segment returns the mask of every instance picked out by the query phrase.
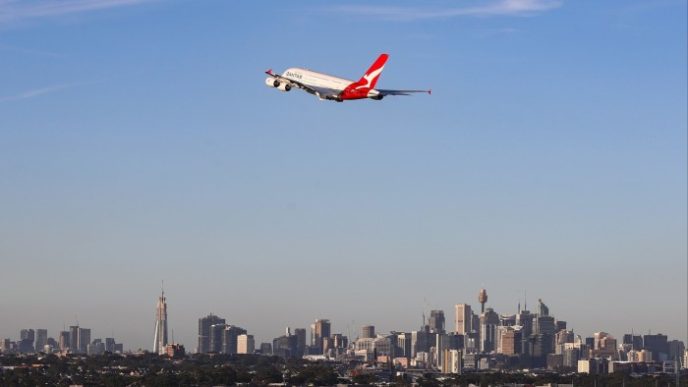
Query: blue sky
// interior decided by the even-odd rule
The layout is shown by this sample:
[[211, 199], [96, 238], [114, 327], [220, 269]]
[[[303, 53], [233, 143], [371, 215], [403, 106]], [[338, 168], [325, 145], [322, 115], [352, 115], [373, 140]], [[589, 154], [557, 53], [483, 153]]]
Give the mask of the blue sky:
[[[67, 0], [61, 2], [0, 0], [0, 262], [3, 274], [0, 284], [0, 337], [17, 337], [20, 327], [49, 328], [51, 336], [77, 319], [98, 337], [114, 334], [129, 348], [151, 347], [157, 294], [164, 278], [169, 299], [170, 324], [177, 340], [194, 349], [197, 318], [213, 312], [267, 340], [280, 334], [285, 326], [306, 327], [314, 318], [331, 318], [334, 330], [355, 335], [360, 325], [374, 323], [379, 331], [417, 329], [424, 309], [444, 308], [450, 327], [455, 303], [477, 304], [478, 288], [487, 287], [490, 305], [501, 313], [513, 312], [526, 290], [532, 306], [539, 296], [579, 334], [659, 331], [686, 339], [686, 114], [686, 2], [513, 0], [394, 2], [234, 2]], [[382, 88], [432, 88], [434, 94], [345, 103], [322, 102], [303, 92], [280, 93], [264, 86], [264, 72], [298, 65], [356, 80], [381, 51], [391, 55], [378, 86]]]

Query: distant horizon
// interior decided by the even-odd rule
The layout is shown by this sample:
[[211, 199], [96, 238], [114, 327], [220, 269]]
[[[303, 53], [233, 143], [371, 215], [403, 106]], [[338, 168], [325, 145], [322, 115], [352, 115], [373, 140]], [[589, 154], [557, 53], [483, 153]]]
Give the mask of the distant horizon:
[[[273, 337], [262, 337], [252, 330], [250, 326], [235, 324], [228, 320], [226, 324], [239, 326], [247, 330], [247, 334], [254, 336], [257, 349], [261, 343], [272, 343], [272, 340], [285, 334], [287, 326], [292, 331], [298, 328], [306, 329], [308, 337], [311, 335], [310, 324], [319, 319], [328, 319], [332, 325], [332, 333], [342, 333], [351, 340], [357, 338], [360, 333], [361, 327], [368, 325], [373, 325], [377, 334], [386, 334], [393, 331], [400, 332], [408, 332], [420, 330], [421, 326], [410, 329], [403, 328], [393, 329], [381, 329], [373, 322], [362, 323], [349, 333], [336, 329], [337, 322], [325, 316], [314, 317], [303, 325], [284, 326], [283, 331], [276, 331]], [[632, 334], [644, 336], [650, 334], [662, 334], [667, 336], [669, 341], [678, 340], [688, 344], [687, 338], [673, 335], [667, 332], [653, 331], [651, 327], [642, 332], [631, 329], [625, 332], [615, 332], [601, 328], [591, 332], [581, 333], [569, 324], [569, 320], [550, 313], [557, 321], [566, 321], [568, 330], [572, 330], [574, 334], [583, 338], [592, 337], [597, 332], [607, 332], [621, 343], [624, 334]], [[125, 350], [135, 352], [139, 350], [151, 351], [154, 335], [151, 329], [151, 343], [149, 347], [137, 345], [130, 346], [127, 342], [122, 340], [115, 335], [96, 335], [92, 333], [99, 330], [91, 326], [68, 323], [65, 330], [72, 326], [91, 329], [91, 339], [103, 339], [110, 336], [115, 339], [117, 343], [123, 343]], [[426, 320], [430, 317], [430, 310], [443, 310], [445, 318], [445, 329], [447, 333], [455, 332], [454, 319], [454, 305], [449, 309], [430, 309], [424, 312]], [[168, 333], [170, 338], [169, 343], [183, 344], [187, 352], [196, 352], [197, 341], [190, 342], [184, 342], [174, 339], [174, 329], [169, 329]], [[475, 315], [480, 316], [480, 304], [475, 305], [468, 302], [462, 302], [457, 304], [467, 304], [471, 306], [472, 311]], [[491, 307], [486, 303], [485, 310], [492, 309], [501, 316], [506, 315], [515, 315], [517, 311], [504, 313]], [[11, 336], [1, 338], [18, 339], [20, 329], [47, 329], [43, 327], [22, 327], [17, 330], [16, 338]], [[222, 318], [227, 318], [219, 313], [209, 312], [201, 316], [197, 320], [212, 314]], [[52, 330], [48, 329], [48, 337], [58, 339], [60, 330], [56, 330], [54, 335], [49, 334]], [[525, 304], [522, 309], [537, 314], [533, 308], [526, 309]], [[550, 308], [553, 306], [543, 301], [544, 304]], [[168, 323], [175, 323], [170, 319], [168, 313]], [[185, 337], [190, 336], [186, 333]]]
[[[114, 337], [128, 348], [152, 348], [156, 300], [163, 279], [168, 303], [169, 327], [178, 341], [194, 349], [198, 319], [211, 312], [249, 330], [260, 343], [280, 335], [286, 326], [307, 328], [314, 318], [330, 318], [333, 331], [356, 335], [361, 325], [373, 323], [381, 332], [419, 327], [424, 310], [441, 309], [451, 318], [454, 303], [477, 305], [477, 290], [487, 288], [490, 306], [500, 313], [515, 311], [519, 301], [541, 299], [579, 335], [603, 330], [615, 335], [652, 330], [688, 342], [688, 5], [684, 0], [611, 2], [552, 0], [379, 1], [374, 4], [361, 0], [332, 3], [299, 2], [270, 9], [256, 2], [191, 2], [183, 0], [29, 0], [2, 2], [0, 49], [0, 269], [0, 337], [17, 337], [21, 328], [56, 329], [77, 319], [97, 337]], [[357, 80], [382, 52], [390, 54], [376, 88], [433, 90], [432, 95], [388, 96], [382, 100], [322, 101], [298, 89], [283, 93], [266, 86], [266, 68], [278, 73], [294, 66]]]

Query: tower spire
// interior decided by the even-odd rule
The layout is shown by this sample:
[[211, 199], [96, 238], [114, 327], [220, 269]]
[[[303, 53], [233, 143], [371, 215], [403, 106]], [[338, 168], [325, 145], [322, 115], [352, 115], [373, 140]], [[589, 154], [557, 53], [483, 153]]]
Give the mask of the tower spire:
[[166, 299], [164, 295], [164, 282], [161, 282], [162, 287], [160, 296], [157, 303], [156, 314], [156, 321], [155, 328], [153, 352], [162, 355], [165, 353], [165, 347], [168, 343], [168, 332]]

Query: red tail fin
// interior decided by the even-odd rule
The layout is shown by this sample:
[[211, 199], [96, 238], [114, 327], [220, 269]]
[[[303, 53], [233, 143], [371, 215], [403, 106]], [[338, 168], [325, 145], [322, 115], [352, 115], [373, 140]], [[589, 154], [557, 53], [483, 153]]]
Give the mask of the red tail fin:
[[382, 53], [366, 72], [363, 76], [357, 83], [358, 85], [370, 88], [374, 88], [388, 58], [388, 54]]

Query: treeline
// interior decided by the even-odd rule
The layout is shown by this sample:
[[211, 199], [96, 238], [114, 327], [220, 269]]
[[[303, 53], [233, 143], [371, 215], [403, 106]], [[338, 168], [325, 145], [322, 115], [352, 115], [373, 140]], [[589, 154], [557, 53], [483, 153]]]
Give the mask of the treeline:
[[[340, 376], [347, 373], [347, 365], [299, 360], [285, 360], [281, 358], [252, 355], [196, 355], [175, 359], [149, 354], [123, 356], [111, 354], [96, 356], [74, 356], [58, 357], [54, 355], [28, 356], [0, 356], [0, 386], [36, 386], [40, 385], [61, 386], [77, 385], [94, 386], [211, 386], [240, 384], [262, 386], [272, 383], [283, 383], [296, 386], [331, 386], [340, 383], [353, 383], [363, 385], [379, 383], [401, 386], [435, 387], [476, 385], [481, 386], [499, 386], [509, 383], [517, 383], [529, 385], [544, 385], [550, 383], [572, 384], [576, 386], [619, 387], [675, 387], [675, 375], [645, 375], [638, 377], [617, 373], [608, 375], [562, 374], [551, 373], [540, 375], [494, 372], [479, 372], [460, 375], [448, 375], [427, 374], [413, 379], [408, 375], [395, 376], [395, 372], [367, 373], [353, 372], [354, 376], [349, 380]], [[681, 379], [681, 386], [688, 387], [688, 376]]]
[[124, 386], [209, 386], [242, 384], [263, 385], [286, 382], [295, 385], [334, 385], [338, 383], [338, 375], [330, 365], [296, 360], [287, 362], [276, 357], [245, 355], [207, 355], [191, 356], [184, 359], [170, 359], [151, 354], [127, 356], [105, 354], [107, 355], [82, 357], [76, 356], [58, 357], [54, 355], [47, 355], [43, 357], [22, 357], [12, 356], [0, 358], [0, 365], [6, 367], [0, 374], [0, 386], [33, 386], [42, 385], [65, 386], [73, 385]]

